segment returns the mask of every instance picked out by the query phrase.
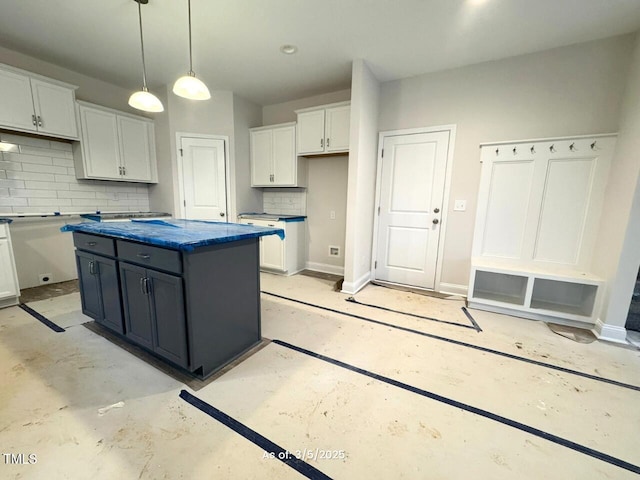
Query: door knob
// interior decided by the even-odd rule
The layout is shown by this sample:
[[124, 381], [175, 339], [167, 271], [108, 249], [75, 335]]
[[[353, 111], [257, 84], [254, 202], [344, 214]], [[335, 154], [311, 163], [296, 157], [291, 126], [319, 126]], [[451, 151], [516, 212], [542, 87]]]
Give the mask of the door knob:
[[432, 223], [434, 224], [438, 224], [439, 222], [439, 220], [437, 219], [433, 219]]
[[219, 214], [222, 218], [223, 216], [224, 218], [225, 214], [224, 212], [220, 212], [220, 214]]
[[438, 208], [434, 208], [434, 213], [439, 213], [440, 209]]

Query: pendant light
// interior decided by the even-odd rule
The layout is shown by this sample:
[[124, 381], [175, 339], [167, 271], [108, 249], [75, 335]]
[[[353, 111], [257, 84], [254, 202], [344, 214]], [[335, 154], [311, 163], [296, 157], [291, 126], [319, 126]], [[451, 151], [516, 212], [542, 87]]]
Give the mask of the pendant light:
[[147, 4], [149, 0], [134, 0], [138, 5], [139, 21], [142, 58], [143, 86], [141, 90], [134, 93], [130, 96], [128, 103], [131, 107], [148, 112], [162, 112], [164, 109], [162, 102], [148, 90], [146, 80], [146, 71], [144, 51], [144, 46], [142, 26], [141, 8], [141, 4]]
[[205, 84], [195, 76], [193, 71], [192, 52], [191, 16], [191, 0], [188, 0], [188, 15], [189, 37], [189, 70], [187, 75], [181, 77], [174, 83], [173, 91], [176, 95], [193, 100], [206, 100], [211, 98], [210, 92]]

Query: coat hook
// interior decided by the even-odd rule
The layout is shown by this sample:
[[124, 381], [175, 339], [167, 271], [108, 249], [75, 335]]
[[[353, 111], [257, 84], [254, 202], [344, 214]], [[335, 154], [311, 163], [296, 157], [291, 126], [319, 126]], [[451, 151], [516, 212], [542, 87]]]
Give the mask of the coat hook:
[[597, 141], [594, 141], [590, 146], [592, 150], [595, 150], [596, 145]]
[[553, 152], [557, 152], [556, 151], [553, 143], [549, 148], [550, 152], [555, 153]]
[[517, 150], [515, 146], [513, 149], [513, 154], [516, 155], [517, 154]]
[[533, 146], [532, 145], [530, 149], [531, 153], [531, 154], [535, 154], [536, 153], [535, 151], [535, 147]]
[[577, 151], [576, 146], [575, 148], [575, 143], [572, 143], [569, 147], [571, 151]]

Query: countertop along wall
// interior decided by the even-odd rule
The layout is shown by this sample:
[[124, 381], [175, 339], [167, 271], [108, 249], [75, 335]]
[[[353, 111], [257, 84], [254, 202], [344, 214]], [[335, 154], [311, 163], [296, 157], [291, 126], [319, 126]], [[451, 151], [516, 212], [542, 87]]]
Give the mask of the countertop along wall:
[[[378, 128], [382, 131], [456, 124], [457, 132], [441, 282], [465, 287], [468, 283], [471, 250], [480, 173], [479, 144], [483, 142], [616, 132], [618, 128], [621, 107], [635, 35], [626, 35], [440, 72], [381, 84]], [[466, 212], [453, 212], [454, 199], [468, 200]]]

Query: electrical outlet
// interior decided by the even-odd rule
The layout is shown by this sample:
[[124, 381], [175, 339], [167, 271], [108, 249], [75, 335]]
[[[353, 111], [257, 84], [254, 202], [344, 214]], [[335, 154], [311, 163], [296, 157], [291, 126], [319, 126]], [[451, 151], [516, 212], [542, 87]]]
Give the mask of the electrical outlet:
[[331, 211], [330, 212], [330, 219], [335, 220], [336, 216], [336, 212], [333, 210]]
[[43, 285], [51, 283], [53, 283], [53, 275], [50, 273], [46, 273], [42, 274], [39, 274], [38, 277], [39, 281], [39, 285]]
[[465, 211], [466, 209], [466, 200], [455, 200], [454, 209], [454, 211]]
[[340, 247], [338, 246], [329, 246], [329, 256], [339, 257], [340, 255]]

